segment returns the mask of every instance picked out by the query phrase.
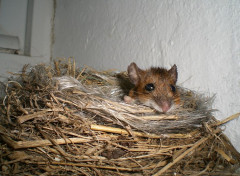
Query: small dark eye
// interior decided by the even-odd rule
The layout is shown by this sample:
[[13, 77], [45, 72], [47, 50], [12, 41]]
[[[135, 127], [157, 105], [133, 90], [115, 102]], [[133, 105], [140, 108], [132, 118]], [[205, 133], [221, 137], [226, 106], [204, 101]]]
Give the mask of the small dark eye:
[[150, 84], [146, 84], [145, 89], [146, 90], [150, 92], [154, 90], [155, 88], [154, 84], [152, 83], [148, 83]]
[[170, 85], [172, 92], [175, 92], [176, 91], [176, 87], [174, 85]]

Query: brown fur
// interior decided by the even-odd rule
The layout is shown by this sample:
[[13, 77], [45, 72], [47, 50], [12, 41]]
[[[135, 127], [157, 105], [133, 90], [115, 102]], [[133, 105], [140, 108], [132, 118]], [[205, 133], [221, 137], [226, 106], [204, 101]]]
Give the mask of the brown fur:
[[[139, 101], [140, 103], [147, 104], [148, 101], [151, 101], [157, 104], [162, 111], [164, 112], [168, 111], [169, 106], [169, 110], [173, 104], [179, 104], [180, 100], [179, 93], [176, 86], [177, 78], [177, 68], [175, 64], [170, 70], [166, 70], [165, 68], [153, 67], [149, 69], [145, 70], [140, 69], [135, 63], [131, 63], [128, 68], [128, 73], [130, 80], [134, 85], [135, 87], [129, 91], [129, 97], [134, 101]], [[146, 91], [145, 86], [150, 83], [154, 84], [155, 89], [152, 91]], [[130, 98], [124, 97], [125, 101], [129, 102]], [[175, 91], [172, 91], [171, 85], [175, 87]]]

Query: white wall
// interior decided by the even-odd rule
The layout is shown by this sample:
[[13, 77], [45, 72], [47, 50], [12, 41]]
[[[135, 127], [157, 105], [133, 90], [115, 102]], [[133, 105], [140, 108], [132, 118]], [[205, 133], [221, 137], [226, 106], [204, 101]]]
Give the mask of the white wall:
[[[11, 54], [7, 49], [18, 49], [11, 47], [14, 45], [13, 40], [8, 40], [4, 41], [9, 43], [10, 48], [6, 46], [1, 46], [4, 48], [0, 48], [0, 58], [1, 62], [0, 67], [0, 81], [4, 81], [10, 76], [9, 72], [21, 72], [22, 68], [25, 64], [35, 65], [41, 63], [51, 63], [50, 61], [52, 49], [52, 33], [54, 9], [54, 4], [53, 0], [40, 0], [28, 1], [28, 4], [23, 2], [21, 6], [26, 6], [16, 10], [21, 3], [17, 0], [12, 0], [10, 1], [6, 0], [2, 1], [0, 0], [0, 12], [1, 10], [5, 13], [0, 13], [0, 34], [8, 35], [10, 36], [6, 38], [15, 38], [20, 41], [19, 50], [20, 48], [19, 54], [21, 55]], [[22, 18], [12, 18], [16, 16], [20, 16]], [[26, 19], [26, 14], [28, 14], [28, 18]], [[4, 43], [2, 40], [0, 43]], [[4, 51], [8, 51], [5, 54]]]
[[[240, 0], [143, 0], [70, 0], [57, 0], [57, 5], [55, 21], [55, 42], [53, 52], [53, 57], [66, 57], [73, 56], [77, 61], [79, 65], [88, 65], [98, 69], [105, 69], [114, 68], [120, 70], [126, 70], [127, 65], [134, 60], [141, 67], [146, 68], [150, 66], [164, 66], [168, 68], [176, 62], [179, 72], [179, 83], [183, 83], [184, 86], [192, 89], [206, 92], [211, 95], [215, 93], [217, 94], [214, 107], [220, 110], [216, 115], [219, 120], [240, 111], [240, 93], [239, 89], [240, 85], [240, 22], [239, 18], [240, 14]], [[229, 136], [232, 142], [240, 152], [240, 119], [228, 123], [225, 133]]]

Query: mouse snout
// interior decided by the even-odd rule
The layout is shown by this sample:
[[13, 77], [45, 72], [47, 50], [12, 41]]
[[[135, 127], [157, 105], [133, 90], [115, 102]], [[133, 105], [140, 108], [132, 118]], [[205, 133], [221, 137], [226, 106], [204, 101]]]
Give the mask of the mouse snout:
[[163, 112], [166, 113], [171, 107], [171, 103], [170, 103], [166, 101], [165, 101], [163, 102], [162, 102], [160, 106]]
[[165, 100], [161, 98], [156, 98], [155, 101], [156, 103], [162, 111], [163, 112], [165, 113], [170, 110], [172, 105], [171, 101]]

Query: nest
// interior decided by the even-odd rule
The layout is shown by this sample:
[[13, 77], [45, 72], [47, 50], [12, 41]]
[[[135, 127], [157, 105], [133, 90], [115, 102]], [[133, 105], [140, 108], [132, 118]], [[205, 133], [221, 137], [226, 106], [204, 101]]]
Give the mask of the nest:
[[148, 107], [136, 104], [130, 105], [123, 102], [122, 98], [132, 86], [129, 82], [126, 73], [118, 73], [111, 71], [99, 72], [88, 67], [80, 69], [75, 69], [75, 62], [60, 60], [54, 62], [54, 67], [40, 64], [32, 67], [26, 65], [20, 74], [16, 74], [5, 83], [1, 83], [2, 103], [0, 107], [1, 159], [1, 175], [203, 175], [237, 175], [236, 171], [239, 167], [240, 155], [234, 148], [218, 126], [240, 116], [236, 114], [222, 121], [217, 121], [213, 116], [211, 106], [213, 98], [179, 87], [183, 104], [171, 113], [161, 114]]

